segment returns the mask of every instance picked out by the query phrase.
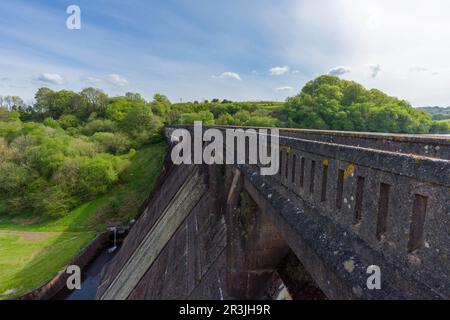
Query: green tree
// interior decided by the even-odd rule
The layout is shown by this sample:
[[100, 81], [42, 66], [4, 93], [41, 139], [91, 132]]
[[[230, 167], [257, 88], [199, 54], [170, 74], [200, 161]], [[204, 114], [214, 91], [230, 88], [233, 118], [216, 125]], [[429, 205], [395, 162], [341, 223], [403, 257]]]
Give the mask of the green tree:
[[82, 132], [86, 135], [90, 136], [98, 132], [115, 132], [119, 129], [116, 123], [110, 120], [106, 119], [96, 119], [89, 122], [83, 127]]
[[153, 125], [153, 121], [152, 121], [154, 117], [150, 107], [146, 105], [139, 105], [134, 107], [126, 114], [121, 126], [126, 132], [131, 133], [138, 131], [146, 131], [152, 129]]
[[216, 124], [221, 125], [232, 125], [234, 123], [234, 119], [233, 118], [229, 113], [225, 112], [218, 117], [216, 121]]
[[72, 114], [65, 114], [61, 116], [58, 121], [60, 125], [63, 129], [67, 129], [72, 127], [76, 127], [80, 125], [81, 125], [81, 123], [80, 119], [76, 116]]
[[52, 117], [48, 117], [44, 119], [43, 124], [48, 127], [51, 127], [56, 129], [61, 128], [60, 124], [56, 119], [55, 121]]
[[7, 162], [2, 161], [0, 164], [0, 193], [4, 193], [12, 195], [20, 193], [26, 185], [29, 180], [30, 175], [28, 170], [24, 167], [11, 162], [5, 161]]
[[180, 120], [181, 124], [191, 125], [196, 121], [200, 121], [205, 125], [210, 125], [214, 124], [214, 114], [209, 111], [200, 111], [202, 112], [194, 113], [185, 113], [181, 115]]
[[92, 140], [96, 142], [101, 146], [101, 151], [114, 154], [122, 154], [127, 152], [130, 148], [131, 144], [127, 136], [121, 133], [116, 133], [116, 134], [108, 132], [97, 132], [92, 136]]
[[125, 118], [128, 112], [134, 107], [139, 105], [140, 106], [145, 105], [145, 102], [141, 100], [133, 100], [126, 97], [114, 97], [109, 101], [106, 111], [106, 117], [109, 119], [118, 123], [121, 123]]
[[244, 125], [248, 126], [265, 127], [276, 127], [278, 122], [278, 120], [274, 118], [267, 116], [252, 116], [249, 120], [244, 123]]
[[80, 181], [79, 182], [81, 190], [84, 196], [88, 197], [92, 197], [106, 192], [110, 186], [118, 180], [118, 172], [114, 168], [113, 164], [108, 161], [99, 157], [92, 158], [84, 158], [81, 160], [79, 172]]
[[84, 99], [87, 105], [87, 110], [89, 114], [94, 113], [94, 112], [98, 115], [103, 116], [105, 113], [108, 101], [108, 96], [101, 90], [90, 87], [84, 89], [80, 92], [80, 96]]
[[151, 106], [152, 112], [156, 115], [164, 119], [166, 118], [167, 113], [171, 107], [171, 103], [167, 97], [163, 95], [159, 94], [155, 94], [152, 101]]
[[388, 96], [376, 89], [367, 90], [355, 82], [339, 79], [338, 77], [326, 75], [308, 82], [297, 96], [288, 98], [281, 114], [284, 123], [290, 126], [305, 128], [341, 130], [348, 130], [388, 132], [421, 133], [430, 131], [431, 121], [430, 117], [416, 110], [407, 102]]

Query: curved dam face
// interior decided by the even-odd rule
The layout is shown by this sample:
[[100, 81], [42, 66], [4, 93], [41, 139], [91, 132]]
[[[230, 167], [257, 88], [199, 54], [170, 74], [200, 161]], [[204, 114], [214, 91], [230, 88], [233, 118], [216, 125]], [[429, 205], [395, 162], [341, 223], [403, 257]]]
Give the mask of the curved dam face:
[[[99, 289], [98, 297], [104, 299], [152, 299], [187, 298], [195, 285], [197, 280], [206, 274], [219, 257], [223, 248], [224, 237], [218, 237], [215, 242], [209, 240], [210, 248], [218, 252], [208, 252], [208, 259], [202, 259], [209, 267], [203, 266], [202, 270], [195, 270], [195, 264], [199, 265], [200, 257], [194, 255], [194, 249], [200, 241], [194, 238], [199, 227], [197, 223], [198, 215], [202, 213], [208, 214], [211, 195], [207, 190], [207, 186], [204, 175], [199, 168], [191, 167], [176, 167], [168, 176], [166, 181], [157, 192], [151, 202], [138, 221], [136, 226], [128, 237], [115, 260], [108, 266], [104, 280]], [[221, 220], [209, 222], [215, 224], [220, 228]], [[192, 279], [189, 289], [188, 285], [188, 278]], [[204, 247], [208, 242], [204, 241]]]
[[[196, 166], [192, 165], [173, 166], [169, 164], [165, 175], [164, 182], [156, 191], [117, 255], [104, 269], [102, 282], [97, 293], [97, 299], [210, 299], [253, 298], [257, 299], [282, 297], [290, 299], [276, 269], [289, 252], [284, 242], [268, 220], [255, 215], [255, 207], [248, 195], [238, 195], [247, 213], [236, 224], [236, 230], [227, 229], [226, 214], [226, 185], [233, 183], [230, 171], [227, 181], [223, 167]], [[233, 233], [239, 243], [231, 243], [227, 241], [227, 232]], [[240, 283], [230, 290], [227, 283], [230, 276], [235, 284]], [[322, 296], [319, 290], [312, 289], [313, 294], [318, 297]], [[246, 250], [237, 250], [236, 246], [247, 246]], [[310, 287], [309, 279], [303, 282]], [[230, 264], [234, 264], [232, 273]], [[249, 230], [256, 227], [260, 230]]]
[[[232, 217], [226, 217], [228, 188], [239, 191], [233, 169], [218, 166], [172, 165], [167, 161], [161, 184], [152, 196], [147, 206], [126, 239], [117, 255], [103, 270], [103, 278], [97, 293], [97, 299], [233, 299], [237, 298], [260, 299], [291, 299], [292, 290], [290, 295], [278, 271], [286, 273], [288, 280], [298, 282], [295, 277], [301, 277], [301, 288], [307, 290], [299, 292], [299, 296], [310, 295], [306, 298], [321, 299], [325, 297], [304, 270], [267, 217], [260, 212], [248, 193], [242, 191], [231, 193], [233, 204], [240, 212]], [[299, 275], [287, 272], [288, 268], [294, 268]], [[226, 226], [233, 223], [235, 229]], [[234, 285], [228, 286], [230, 280]]]
[[[358, 134], [292, 131], [281, 131], [280, 171], [276, 176], [261, 176], [256, 165], [172, 165], [169, 152], [157, 187], [144, 205], [140, 215], [116, 256], [104, 269], [96, 298], [107, 300], [142, 299], [416, 299], [448, 299], [450, 295], [449, 245], [448, 230], [450, 215], [449, 176], [450, 172], [449, 141], [429, 138], [397, 137]], [[381, 289], [368, 286], [369, 270], [381, 270]], [[173, 128], [168, 127], [165, 133], [169, 138]], [[437, 151], [430, 155], [426, 154], [430, 148]]]

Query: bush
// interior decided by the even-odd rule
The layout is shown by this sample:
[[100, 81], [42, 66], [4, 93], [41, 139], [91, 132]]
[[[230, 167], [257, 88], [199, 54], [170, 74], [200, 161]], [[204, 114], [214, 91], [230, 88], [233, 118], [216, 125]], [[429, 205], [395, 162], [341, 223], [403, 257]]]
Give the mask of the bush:
[[55, 217], [59, 217], [67, 214], [73, 205], [76, 201], [66, 192], [59, 186], [53, 186], [46, 189], [37, 192], [32, 194], [33, 204], [34, 210], [38, 212], [42, 212], [50, 216]]
[[9, 147], [8, 143], [3, 139], [5, 138], [0, 137], [0, 161], [4, 161], [9, 160], [12, 158], [12, 151]]
[[274, 127], [276, 126], [278, 122], [277, 119], [266, 116], [252, 116], [249, 120], [245, 122], [246, 127], [247, 126], [266, 127]]
[[[21, 212], [26, 211], [57, 216], [65, 213], [86, 199], [95, 197], [105, 192], [119, 179], [119, 175], [129, 163], [128, 159], [136, 153], [135, 149], [150, 141], [161, 139], [160, 130], [163, 125], [162, 119], [152, 113], [151, 107], [164, 118], [166, 117], [165, 107], [170, 107], [170, 103], [164, 96], [156, 95], [152, 104], [148, 103], [137, 94], [128, 93], [125, 97], [108, 98], [104, 93], [90, 87], [77, 94], [66, 90], [54, 91], [47, 88], [42, 88], [37, 91], [35, 105], [15, 113], [0, 107], [0, 194], [6, 197], [7, 207], [10, 212]], [[29, 120], [24, 123], [20, 119]]]
[[90, 136], [98, 132], [111, 132], [113, 133], [117, 131], [117, 124], [114, 122], [108, 119], [104, 120], [99, 119], [95, 119], [87, 123], [85, 127], [83, 129], [83, 133], [89, 136]]
[[185, 113], [181, 115], [180, 120], [181, 124], [191, 125], [196, 121], [200, 121], [205, 125], [213, 125], [215, 121], [214, 120], [214, 114], [209, 111], [201, 111], [197, 113]]
[[40, 145], [29, 148], [26, 152], [26, 162], [34, 169], [40, 173], [42, 177], [47, 178], [51, 178], [56, 169], [63, 163], [66, 157], [64, 153], [66, 150], [61, 148], [55, 141], [47, 141]]
[[29, 173], [27, 169], [14, 163], [10, 162], [0, 162], [0, 192], [12, 195], [22, 192], [29, 180]]
[[439, 134], [446, 134], [450, 133], [450, 120], [446, 120], [442, 121], [434, 121], [430, 129], [430, 133]]
[[81, 165], [79, 159], [66, 159], [63, 163], [58, 169], [55, 173], [52, 179], [52, 184], [59, 186], [64, 190], [69, 193], [73, 195], [77, 195], [82, 193], [81, 189], [79, 185], [80, 175], [80, 167]]
[[236, 126], [237, 125], [245, 125], [245, 123], [249, 121], [251, 116], [249, 111], [238, 111], [234, 116]]
[[66, 129], [79, 126], [81, 123], [81, 121], [74, 115], [69, 114], [65, 114], [60, 117], [58, 121], [61, 127], [66, 130]]
[[161, 123], [158, 117], [154, 116], [152, 112], [150, 107], [145, 105], [140, 105], [131, 109], [126, 115], [121, 125], [122, 129], [127, 133], [132, 134], [135, 132], [148, 131], [152, 131], [156, 129]]
[[81, 159], [79, 172], [79, 176], [80, 180], [79, 182], [81, 190], [84, 196], [91, 198], [106, 192], [110, 186], [118, 180], [118, 171], [116, 171], [113, 164], [99, 157], [93, 158], [85, 158]]
[[0, 121], [0, 137], [3, 137], [6, 141], [10, 142], [11, 141], [22, 134], [23, 127], [23, 123], [19, 120], [17, 121], [11, 121], [3, 122], [5, 121]]
[[84, 139], [80, 138], [74, 138], [70, 143], [70, 147], [77, 156], [85, 156], [92, 157], [99, 153], [102, 149], [102, 148], [98, 143], [87, 140], [87, 138]]
[[57, 129], [60, 129], [61, 127], [58, 121], [53, 119], [54, 118], [49, 117], [45, 119], [44, 119], [43, 123], [45, 126]]
[[96, 142], [101, 146], [102, 151], [114, 154], [121, 154], [126, 153], [129, 149], [131, 144], [127, 136], [121, 133], [116, 133], [116, 134], [108, 132], [98, 132], [93, 135], [91, 139]]
[[234, 121], [233, 117], [228, 113], [226, 112], [222, 114], [221, 114], [216, 121], [216, 124], [221, 125], [232, 125]]
[[344, 80], [334, 76], [327, 75], [308, 82], [297, 96], [288, 98], [282, 113], [283, 120], [290, 126], [305, 128], [341, 130], [349, 130], [402, 133], [424, 133], [429, 131], [432, 123], [428, 115], [413, 108], [409, 103], [387, 95], [376, 89], [367, 90], [355, 82]]

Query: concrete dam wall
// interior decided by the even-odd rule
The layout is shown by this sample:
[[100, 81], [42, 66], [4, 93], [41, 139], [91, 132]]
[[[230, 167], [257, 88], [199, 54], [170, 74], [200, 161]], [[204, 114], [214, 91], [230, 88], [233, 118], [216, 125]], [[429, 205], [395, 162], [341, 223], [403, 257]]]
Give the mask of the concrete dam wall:
[[[104, 268], [102, 281], [97, 293], [97, 299], [415, 299], [450, 299], [450, 140], [442, 138], [303, 130], [280, 130], [280, 170], [276, 176], [261, 176], [257, 165], [172, 165], [169, 151], [157, 188], [143, 206], [142, 212], [116, 257]], [[367, 287], [369, 266], [377, 266], [381, 271], [381, 290]], [[168, 138], [177, 127], [166, 127], [165, 131]]]
[[156, 192], [152, 199], [123, 245], [115, 261], [106, 267], [104, 280], [98, 291], [98, 297], [104, 299], [173, 299], [206, 298], [219, 299], [226, 294], [224, 271], [225, 266], [226, 230], [224, 216], [220, 208], [215, 207], [217, 194], [208, 184], [208, 173], [205, 169], [194, 166], [176, 166], [169, 165], [165, 181]]

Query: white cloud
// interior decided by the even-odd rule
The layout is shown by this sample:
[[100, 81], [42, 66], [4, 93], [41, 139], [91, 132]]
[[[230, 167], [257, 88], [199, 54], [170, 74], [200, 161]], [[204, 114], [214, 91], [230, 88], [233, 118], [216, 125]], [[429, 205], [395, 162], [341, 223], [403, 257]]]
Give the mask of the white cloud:
[[38, 81], [52, 84], [59, 85], [63, 85], [65, 82], [64, 78], [60, 75], [55, 73], [43, 73], [36, 77], [37, 82]]
[[294, 90], [294, 88], [290, 86], [286, 86], [282, 87], [279, 87], [274, 90], [281, 92], [290, 91]]
[[370, 66], [371, 73], [371, 77], [374, 78], [376, 78], [381, 71], [381, 67], [378, 63], [377, 65], [374, 65]]
[[291, 69], [287, 66], [282, 66], [284, 67], [274, 67], [269, 70], [271, 76], [272, 75], [282, 75], [288, 72]]
[[107, 81], [112, 84], [116, 86], [124, 86], [128, 84], [128, 80], [124, 77], [120, 75], [116, 74], [109, 74], [107, 77]]
[[351, 72], [351, 68], [344, 66], [338, 66], [329, 70], [328, 74], [331, 75], [340, 76]]
[[223, 72], [219, 77], [223, 79], [228, 78], [234, 79], [237, 80], [242, 80], [239, 74], [234, 72], [226, 71], [228, 72]]
[[292, 74], [299, 74], [300, 72], [300, 70], [294, 70], [293, 69]]
[[[443, 0], [435, 0], [431, 6], [429, 2], [418, 0], [405, 0], [391, 1], [387, 0], [367, 1], [349, 0], [333, 1], [329, 9], [319, 10], [327, 1], [319, 0], [314, 2], [298, 1], [297, 9], [292, 11], [299, 17], [299, 26], [290, 30], [317, 30], [314, 34], [314, 38], [307, 38], [303, 42], [291, 40], [292, 46], [283, 51], [290, 56], [281, 56], [288, 63], [301, 66], [302, 52], [306, 52], [317, 65], [309, 64], [309, 68], [317, 72], [322, 65], [342, 64], [351, 61], [351, 74], [345, 74], [346, 78], [359, 82], [367, 87], [375, 87], [389, 94], [409, 101], [415, 106], [438, 105], [447, 105], [450, 100], [450, 92], [447, 87], [450, 82], [450, 65], [448, 61], [450, 54], [450, 43], [441, 40], [450, 37], [450, 21], [448, 17], [450, 2]], [[370, 78], [371, 72], [368, 66], [379, 63], [382, 67], [382, 78], [380, 73], [374, 78]], [[426, 67], [429, 71], [411, 70], [415, 66]], [[320, 20], [330, 23], [326, 26], [320, 26]], [[304, 4], [309, 4], [310, 10], [304, 10]], [[313, 41], [318, 37], [323, 40], [317, 42]], [[433, 75], [438, 72], [439, 76]]]
[[83, 77], [80, 79], [81, 81], [90, 85], [100, 85], [102, 81], [101, 79], [95, 77], [89, 76], [87, 77]]
[[[295, 88], [299, 87], [309, 80], [335, 66], [349, 64], [353, 70], [344, 77], [361, 83], [367, 87], [379, 88], [389, 94], [409, 100], [415, 105], [448, 105], [450, 94], [448, 87], [450, 80], [450, 42], [441, 40], [450, 38], [450, 20], [448, 16], [450, 0], [435, 0], [432, 5], [428, 2], [420, 0], [384, 0], [290, 1], [266, 2], [260, 6], [243, 5], [243, 9], [236, 13], [235, 22], [242, 18], [243, 27], [264, 34], [263, 42], [247, 40], [253, 35], [240, 32], [233, 33], [215, 32], [220, 30], [197, 30], [193, 39], [201, 39], [206, 43], [214, 43], [212, 48], [206, 47], [199, 59], [192, 61], [172, 57], [161, 52], [153, 53], [139, 36], [123, 38], [127, 43], [108, 55], [107, 49], [115, 45], [115, 38], [111, 36], [111, 30], [99, 29], [91, 31], [85, 46], [74, 46], [70, 51], [70, 38], [51, 27], [61, 19], [50, 10], [45, 10], [45, 23], [31, 17], [44, 14], [38, 6], [21, 6], [15, 10], [16, 4], [2, 3], [2, 10], [10, 6], [7, 16], [19, 15], [27, 18], [31, 24], [0, 22], [1, 31], [23, 43], [67, 57], [66, 62], [47, 56], [47, 51], [23, 51], [8, 42], [0, 49], [0, 69], [3, 75], [10, 77], [14, 83], [27, 85], [27, 90], [4, 89], [0, 94], [15, 94], [27, 98], [32, 98], [38, 84], [29, 82], [42, 72], [55, 70], [70, 80], [70, 89], [77, 90], [85, 84], [81, 79], [81, 75], [93, 73], [111, 93], [118, 93], [123, 87], [109, 85], [104, 70], [124, 74], [131, 81], [129, 90], [145, 92], [149, 87], [165, 92], [175, 100], [222, 97], [235, 100], [268, 99], [276, 97], [277, 79], [296, 75]], [[251, 61], [249, 71], [256, 69], [267, 77], [251, 76], [244, 83], [229, 78], [230, 87], [204, 76], [215, 74], [217, 79], [222, 71], [234, 68], [235, 57], [240, 55], [244, 61]], [[298, 75], [292, 70], [281, 76], [269, 76], [269, 67], [287, 65], [302, 71]], [[410, 68], [416, 66], [427, 66], [429, 72], [410, 72]], [[370, 66], [382, 65], [382, 72], [371, 78], [374, 73]], [[167, 38], [167, 46], [172, 50], [179, 41]], [[220, 66], [211, 52], [220, 52], [223, 59]], [[208, 15], [209, 9], [202, 8], [207, 15], [217, 20], [214, 15]], [[193, 48], [190, 44], [179, 49], [186, 50]], [[84, 62], [84, 68], [72, 61]], [[186, 26], [197, 26], [186, 21]], [[225, 34], [226, 38], [218, 38], [221, 34]]]

